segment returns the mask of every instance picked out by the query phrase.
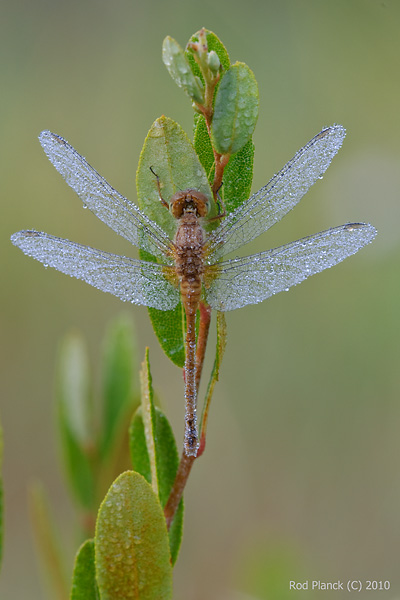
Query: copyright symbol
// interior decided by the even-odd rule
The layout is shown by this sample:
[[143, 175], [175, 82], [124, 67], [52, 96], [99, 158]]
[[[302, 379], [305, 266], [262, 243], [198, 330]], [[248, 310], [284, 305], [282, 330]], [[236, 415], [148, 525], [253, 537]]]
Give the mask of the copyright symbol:
[[347, 588], [349, 592], [354, 591], [360, 592], [362, 588], [362, 585], [360, 580], [349, 580], [347, 584]]

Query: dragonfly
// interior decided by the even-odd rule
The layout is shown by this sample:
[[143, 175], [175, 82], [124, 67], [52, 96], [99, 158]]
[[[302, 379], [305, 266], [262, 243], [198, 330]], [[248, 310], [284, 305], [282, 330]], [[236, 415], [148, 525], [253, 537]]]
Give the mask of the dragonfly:
[[43, 131], [38, 138], [50, 161], [90, 210], [119, 235], [156, 258], [155, 262], [117, 255], [34, 230], [23, 230], [12, 235], [11, 241], [25, 253], [44, 264], [83, 281], [124, 301], [165, 311], [174, 309], [181, 300], [186, 316], [185, 361], [185, 421], [184, 450], [187, 456], [195, 456], [198, 448], [196, 413], [195, 353], [196, 343], [195, 318], [200, 301], [219, 311], [229, 311], [260, 302], [277, 293], [286, 290], [311, 276], [337, 264], [372, 241], [376, 234], [375, 228], [369, 223], [348, 223], [251, 256], [224, 259], [229, 254], [256, 238], [282, 219], [300, 200], [312, 185], [322, 177], [344, 140], [345, 130], [340, 124], [324, 128], [316, 135], [263, 187], [227, 216], [211, 232], [206, 229], [209, 200], [205, 195], [193, 189], [178, 190], [168, 202], [162, 198], [160, 183], [156, 174], [161, 204], [170, 210], [176, 221], [176, 233], [172, 240], [161, 227], [134, 204], [118, 192], [63, 138], [49, 131]]

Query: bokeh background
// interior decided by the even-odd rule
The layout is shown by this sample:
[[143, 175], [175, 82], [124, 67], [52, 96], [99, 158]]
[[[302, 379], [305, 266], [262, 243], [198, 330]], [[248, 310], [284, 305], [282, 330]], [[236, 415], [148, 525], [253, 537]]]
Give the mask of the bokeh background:
[[[6, 540], [0, 587], [1, 600], [34, 600], [47, 597], [41, 583], [28, 520], [27, 486], [38, 478], [47, 488], [70, 569], [77, 543], [73, 508], [61, 472], [53, 406], [53, 374], [58, 340], [72, 328], [79, 328], [88, 340], [95, 377], [99, 378], [100, 341], [108, 321], [125, 309], [135, 318], [140, 349], [150, 345], [154, 382], [180, 441], [182, 437], [182, 374], [161, 354], [144, 308], [130, 306], [30, 260], [8, 242], [11, 232], [31, 227], [117, 253], [131, 254], [131, 247], [88, 212], [48, 162], [36, 138], [43, 128], [64, 135], [120, 192], [135, 200], [135, 173], [141, 145], [153, 120], [164, 113], [191, 132], [192, 113], [188, 99], [173, 83], [161, 61], [161, 40], [170, 34], [183, 44], [202, 25], [216, 32], [225, 43], [233, 60], [245, 61], [253, 70], [260, 86], [260, 116], [254, 139], [256, 146], [254, 191], [263, 185], [305, 143], [324, 126], [338, 121], [348, 129], [346, 142], [323, 179], [284, 221], [250, 246], [249, 254], [348, 221], [371, 221], [380, 232], [374, 243], [345, 263], [261, 304], [228, 314], [228, 346], [212, 407], [206, 454], [196, 464], [187, 489], [184, 542], [175, 573], [175, 597], [180, 600], [227, 600], [319, 598], [318, 592], [289, 592], [289, 580], [390, 580], [392, 587], [384, 598], [399, 598], [400, 497], [399, 264], [400, 119], [400, 3], [395, 0], [251, 0], [187, 1], [89, 0], [3, 0], [0, 7], [1, 88], [0, 103], [1, 275], [1, 412], [5, 441]], [[375, 598], [379, 592], [363, 592], [359, 597]]]

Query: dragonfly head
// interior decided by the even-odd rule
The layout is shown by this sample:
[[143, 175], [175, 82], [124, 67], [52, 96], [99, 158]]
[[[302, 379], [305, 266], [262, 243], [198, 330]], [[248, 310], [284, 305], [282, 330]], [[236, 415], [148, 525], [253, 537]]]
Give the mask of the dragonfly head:
[[178, 219], [182, 217], [184, 213], [190, 212], [195, 213], [197, 217], [204, 217], [208, 214], [209, 206], [209, 200], [204, 194], [194, 189], [188, 189], [176, 192], [172, 197], [170, 203], [170, 211], [173, 216]]

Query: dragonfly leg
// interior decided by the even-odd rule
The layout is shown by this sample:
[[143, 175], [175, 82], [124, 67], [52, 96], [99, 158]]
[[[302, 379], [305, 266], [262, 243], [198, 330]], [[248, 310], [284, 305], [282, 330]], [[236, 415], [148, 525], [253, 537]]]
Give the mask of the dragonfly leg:
[[218, 214], [215, 216], [208, 219], [209, 222], [211, 222], [222, 219], [226, 216], [226, 211], [224, 203], [222, 199], [219, 194], [220, 189], [222, 188], [223, 182], [221, 182], [221, 184], [215, 193], [217, 207], [218, 209]]
[[154, 176], [155, 176], [157, 181], [157, 185], [159, 196], [160, 201], [162, 205], [163, 206], [169, 210], [169, 206], [168, 202], [163, 199], [161, 192], [160, 178], [159, 177], [155, 172], [152, 167], [153, 166], [150, 166], [150, 170]]

